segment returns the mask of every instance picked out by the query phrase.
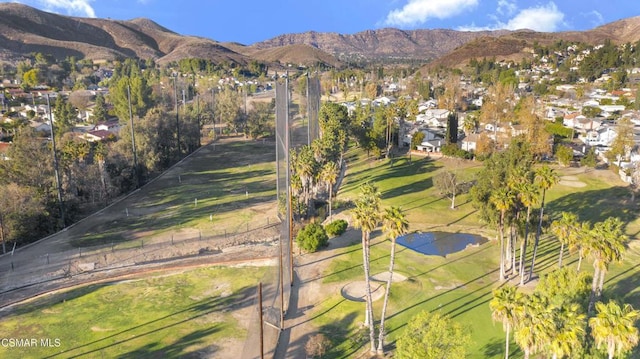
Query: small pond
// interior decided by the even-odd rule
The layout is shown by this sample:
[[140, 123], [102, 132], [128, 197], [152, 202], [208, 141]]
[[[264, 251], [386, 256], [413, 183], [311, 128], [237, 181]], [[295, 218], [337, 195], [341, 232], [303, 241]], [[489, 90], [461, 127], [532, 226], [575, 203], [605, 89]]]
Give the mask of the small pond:
[[430, 232], [425, 233], [412, 233], [397, 238], [396, 242], [401, 245], [420, 253], [428, 255], [438, 255], [443, 256], [463, 250], [471, 245], [479, 245], [487, 242], [488, 240], [482, 236], [464, 233]]

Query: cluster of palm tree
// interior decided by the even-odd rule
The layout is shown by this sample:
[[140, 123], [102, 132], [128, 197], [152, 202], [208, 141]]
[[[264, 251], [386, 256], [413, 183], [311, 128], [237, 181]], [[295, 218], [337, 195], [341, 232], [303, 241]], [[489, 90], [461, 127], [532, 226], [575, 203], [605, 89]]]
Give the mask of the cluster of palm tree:
[[299, 216], [310, 215], [314, 200], [318, 199], [321, 193], [320, 189], [324, 187], [329, 203], [329, 211], [331, 214], [333, 191], [333, 187], [338, 179], [340, 168], [336, 162], [331, 160], [325, 159], [317, 150], [313, 151], [318, 147], [305, 145], [297, 150], [292, 150], [290, 155], [291, 163], [291, 185], [295, 206], [298, 210], [296, 214]]
[[525, 359], [539, 353], [555, 359], [585, 354], [592, 339], [598, 349], [605, 346], [610, 359], [616, 354], [626, 353], [637, 345], [639, 336], [635, 323], [640, 315], [640, 311], [635, 310], [628, 304], [619, 305], [616, 301], [600, 302], [596, 303], [597, 315], [587, 319], [584, 309], [579, 303], [551, 296], [546, 293], [537, 291], [530, 295], [520, 293], [515, 286], [507, 285], [495, 290], [490, 304], [493, 319], [502, 323], [506, 333], [505, 358], [509, 357], [510, 334], [513, 330], [515, 341], [523, 351]]
[[552, 232], [561, 243], [559, 264], [561, 268], [565, 244], [571, 252], [577, 252], [579, 257], [577, 271], [581, 270], [581, 262], [585, 256], [590, 256], [593, 260], [594, 271], [591, 295], [589, 305], [589, 311], [593, 310], [593, 305], [602, 292], [605, 276], [611, 263], [621, 261], [626, 247], [627, 237], [624, 233], [623, 222], [617, 218], [611, 217], [601, 222], [597, 222], [592, 226], [587, 222], [578, 222], [576, 214], [563, 212], [561, 218], [553, 222], [551, 226]]
[[[598, 347], [606, 346], [609, 358], [633, 348], [638, 343], [638, 332], [634, 324], [640, 313], [627, 304], [621, 306], [612, 301], [605, 304], [597, 302], [602, 292], [605, 275], [611, 262], [622, 260], [627, 239], [623, 229], [623, 223], [617, 218], [609, 218], [592, 226], [587, 222], [579, 223], [576, 214], [563, 212], [560, 218], [551, 224], [551, 230], [561, 243], [559, 262], [561, 267], [565, 245], [570, 251], [579, 253], [577, 272], [566, 267], [550, 274], [554, 279], [541, 282], [532, 295], [522, 295], [514, 286], [506, 286], [496, 289], [490, 305], [494, 320], [502, 321], [506, 334], [506, 357], [509, 352], [509, 337], [511, 330], [515, 330], [515, 339], [527, 358], [532, 354], [543, 352], [554, 358], [562, 358], [580, 352], [587, 341], [587, 322], [591, 329], [591, 337]], [[581, 260], [587, 255], [593, 259], [594, 273], [590, 290], [588, 286], [589, 276], [580, 271]], [[563, 290], [571, 281], [585, 282], [584, 290]], [[587, 320], [588, 316], [593, 314], [594, 304], [598, 314]], [[562, 272], [565, 280], [559, 280], [560, 276], [557, 272]], [[581, 287], [579, 282], [574, 288]]]
[[[381, 214], [381, 196], [377, 187], [370, 183], [366, 183], [361, 186], [361, 193], [355, 203], [355, 207], [352, 213], [355, 228], [361, 228], [362, 236], [362, 242], [363, 264], [365, 280], [365, 299], [366, 303], [365, 322], [369, 329], [370, 351], [384, 355], [385, 320], [395, 261], [395, 250], [396, 238], [408, 232], [408, 222], [400, 207], [392, 207], [385, 209], [384, 214]], [[378, 226], [382, 221], [383, 225], [383, 230], [391, 241], [389, 270], [386, 289], [380, 322], [377, 347], [376, 347], [372, 297], [370, 279], [370, 235]]]
[[[513, 275], [520, 275], [521, 285], [525, 282], [526, 265], [525, 261], [530, 231], [532, 209], [540, 202], [538, 227], [536, 231], [532, 257], [527, 279], [531, 279], [533, 275], [539, 242], [543, 224], [546, 191], [560, 180], [557, 174], [549, 166], [543, 166], [534, 170], [526, 167], [516, 167], [505, 176], [505, 185], [497, 187], [489, 194], [489, 201], [499, 213], [497, 224], [500, 240], [500, 280], [505, 280], [508, 270], [511, 270]], [[521, 238], [519, 264], [517, 260], [516, 254], [518, 235], [523, 226], [525, 235]], [[510, 235], [505, 239], [505, 230], [508, 226]]]

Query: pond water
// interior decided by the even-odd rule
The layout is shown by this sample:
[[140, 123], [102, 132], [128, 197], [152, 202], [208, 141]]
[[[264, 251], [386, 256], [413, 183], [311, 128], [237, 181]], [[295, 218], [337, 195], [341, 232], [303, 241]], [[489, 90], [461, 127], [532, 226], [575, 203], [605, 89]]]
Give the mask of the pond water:
[[470, 245], [479, 245], [487, 242], [488, 240], [482, 236], [464, 233], [430, 232], [425, 233], [412, 233], [397, 238], [396, 243], [423, 254], [430, 255], [438, 255], [443, 256], [463, 250]]

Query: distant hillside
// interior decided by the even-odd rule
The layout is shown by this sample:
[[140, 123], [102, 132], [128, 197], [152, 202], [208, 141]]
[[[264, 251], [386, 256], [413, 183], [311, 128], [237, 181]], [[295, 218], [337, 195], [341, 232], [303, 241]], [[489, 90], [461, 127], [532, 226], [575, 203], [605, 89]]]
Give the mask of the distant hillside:
[[288, 64], [310, 66], [321, 64], [340, 68], [343, 64], [337, 58], [323, 51], [305, 44], [296, 44], [292, 45], [287, 45], [273, 48], [261, 49], [252, 49], [247, 55], [260, 61], [269, 62], [280, 63], [284, 65]]
[[437, 58], [476, 38], [489, 36], [496, 37], [509, 33], [505, 30], [495, 31], [467, 32], [443, 29], [429, 30], [417, 30], [407, 31], [390, 28], [376, 30], [369, 30], [350, 35], [331, 33], [308, 32], [296, 34], [284, 34], [272, 39], [251, 45], [255, 47], [261, 49], [290, 45], [303, 44], [320, 49], [337, 57], [342, 60], [367, 60], [398, 59], [429, 60]]
[[624, 19], [584, 32], [541, 33], [532, 31], [509, 31], [505, 30], [470, 32], [443, 29], [407, 31], [389, 28], [365, 31], [350, 35], [334, 33], [307, 32], [296, 34], [284, 34], [272, 39], [247, 46], [236, 43], [223, 43], [200, 37], [180, 35], [148, 19], [141, 18], [124, 21], [66, 16], [49, 13], [16, 3], [0, 3], [0, 60], [11, 61], [19, 60], [33, 52], [50, 54], [60, 59], [71, 56], [96, 60], [110, 60], [129, 57], [152, 58], [161, 63], [193, 57], [210, 59], [217, 63], [222, 62], [245, 64], [254, 59], [276, 66], [291, 64], [298, 65], [311, 65], [319, 63], [340, 67], [346, 61], [380, 62], [397, 61], [408, 61], [431, 62], [430, 66], [444, 65], [450, 67], [462, 66], [472, 58], [495, 57], [499, 59], [517, 60], [529, 54], [534, 43], [549, 44], [560, 39], [596, 44], [608, 39], [616, 43], [637, 42], [640, 38], [640, 17]]
[[239, 63], [248, 62], [246, 57], [227, 48], [212, 40], [190, 36], [182, 36], [163, 27], [148, 19], [135, 19], [127, 21], [119, 21], [102, 19], [70, 17], [49, 13], [16, 3], [0, 3], [0, 59], [9, 60], [19, 59], [32, 52], [39, 52], [51, 54], [58, 58], [72, 56], [97, 60], [102, 59], [112, 59], [129, 57], [154, 58], [160, 63], [179, 59], [185, 57], [199, 57], [212, 59], [216, 61], [227, 61]]
[[534, 43], [542, 45], [549, 45], [560, 40], [575, 42], [581, 42], [593, 45], [601, 44], [608, 39], [617, 44], [640, 42], [640, 17], [633, 17], [604, 25], [591, 30], [579, 32], [578, 31], [547, 33], [524, 30], [512, 32], [499, 37], [483, 37], [475, 39], [459, 47], [426, 66], [432, 68], [436, 66], [455, 67], [463, 66], [472, 58], [496, 57], [497, 60], [509, 60], [518, 61], [525, 57], [530, 56]]

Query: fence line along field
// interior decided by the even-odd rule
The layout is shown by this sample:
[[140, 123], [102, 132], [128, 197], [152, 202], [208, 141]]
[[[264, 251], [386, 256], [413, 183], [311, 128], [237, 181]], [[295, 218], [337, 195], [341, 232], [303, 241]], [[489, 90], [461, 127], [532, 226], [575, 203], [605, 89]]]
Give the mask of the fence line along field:
[[38, 293], [67, 284], [107, 277], [118, 269], [118, 273], [135, 271], [151, 265], [165, 265], [172, 260], [229, 260], [273, 257], [277, 251], [276, 240], [278, 235], [275, 194], [275, 151], [273, 142], [249, 141], [236, 137], [223, 139], [205, 146], [145, 186], [118, 202], [57, 234], [0, 258], [0, 307]]

